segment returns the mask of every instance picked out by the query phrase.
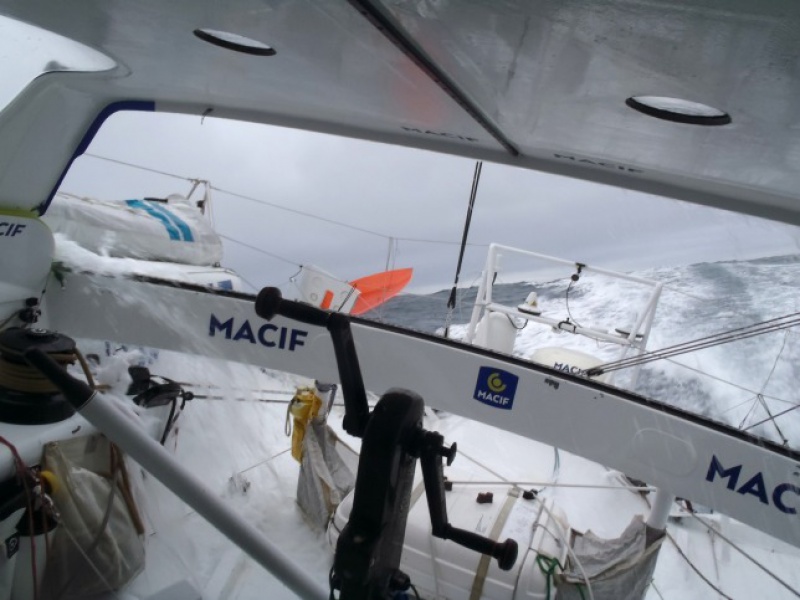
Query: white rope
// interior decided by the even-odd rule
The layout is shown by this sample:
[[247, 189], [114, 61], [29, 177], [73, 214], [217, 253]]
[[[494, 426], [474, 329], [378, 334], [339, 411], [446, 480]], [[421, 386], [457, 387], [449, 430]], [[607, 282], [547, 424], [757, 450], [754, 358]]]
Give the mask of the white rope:
[[235, 473], [234, 474], [240, 475], [246, 472], [254, 469], [262, 465], [266, 464], [279, 457], [291, 451], [291, 447], [290, 447], [268, 458]]
[[481, 485], [485, 486], [494, 485], [505, 485], [518, 487], [524, 489], [527, 487], [569, 488], [586, 489], [617, 489], [630, 490], [640, 492], [648, 492], [657, 491], [657, 487], [646, 486], [606, 485], [580, 484], [571, 484], [548, 482], [543, 482], [511, 481], [504, 479], [501, 481], [483, 481], [451, 480], [447, 480], [455, 485]]

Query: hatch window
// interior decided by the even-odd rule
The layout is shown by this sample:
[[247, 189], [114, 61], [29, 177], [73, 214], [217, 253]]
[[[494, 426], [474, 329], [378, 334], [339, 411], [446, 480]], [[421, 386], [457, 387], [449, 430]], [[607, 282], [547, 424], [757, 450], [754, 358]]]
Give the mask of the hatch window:
[[661, 119], [675, 122], [698, 125], [725, 125], [731, 123], [731, 118], [726, 112], [711, 106], [678, 98], [654, 96], [636, 96], [626, 99], [626, 105], [644, 114]]
[[194, 30], [194, 35], [200, 39], [211, 44], [227, 49], [247, 54], [262, 56], [271, 56], [276, 54], [276, 51], [271, 47], [263, 43], [237, 34], [216, 30], [203, 28]]

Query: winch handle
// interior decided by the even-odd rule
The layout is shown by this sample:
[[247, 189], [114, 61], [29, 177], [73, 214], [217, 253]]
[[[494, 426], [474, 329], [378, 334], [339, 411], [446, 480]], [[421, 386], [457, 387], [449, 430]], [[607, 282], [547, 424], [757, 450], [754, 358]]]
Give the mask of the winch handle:
[[279, 288], [267, 287], [261, 290], [256, 298], [255, 309], [258, 316], [270, 320], [278, 315], [307, 324], [327, 328], [330, 333], [334, 348], [338, 371], [344, 397], [345, 411], [343, 426], [348, 433], [359, 438], [363, 436], [369, 416], [369, 409], [366, 392], [351, 331], [349, 316], [343, 313], [326, 311], [305, 303], [283, 299]]

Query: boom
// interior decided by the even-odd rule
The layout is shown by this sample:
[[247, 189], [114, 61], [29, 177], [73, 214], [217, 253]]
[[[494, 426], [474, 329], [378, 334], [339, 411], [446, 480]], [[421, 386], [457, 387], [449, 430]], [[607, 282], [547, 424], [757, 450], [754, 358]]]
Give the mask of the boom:
[[[796, 546], [800, 546], [800, 454], [723, 425], [631, 393], [514, 358], [445, 339], [353, 317], [352, 329], [366, 387], [380, 394], [392, 387], [406, 387], [420, 394], [429, 405], [564, 449], [726, 514]], [[268, 322], [255, 315], [252, 296], [160, 282], [109, 278], [88, 274], [69, 274], [63, 287], [47, 290], [45, 313], [49, 327], [78, 338], [111, 339], [119, 342], [193, 353], [257, 365], [328, 381], [338, 379], [333, 346], [325, 328], [301, 324], [278, 317]]]

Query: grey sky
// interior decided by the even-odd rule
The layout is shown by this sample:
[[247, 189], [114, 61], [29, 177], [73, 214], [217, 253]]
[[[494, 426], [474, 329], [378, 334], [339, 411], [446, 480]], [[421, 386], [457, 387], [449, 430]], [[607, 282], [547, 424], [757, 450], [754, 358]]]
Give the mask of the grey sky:
[[[212, 201], [217, 232], [290, 261], [286, 263], [226, 240], [224, 265], [235, 269], [256, 286], [285, 284], [300, 264], [314, 264], [348, 281], [386, 268], [390, 237], [396, 238], [394, 266], [416, 269], [409, 291], [432, 291], [452, 284], [475, 164], [473, 160], [316, 134], [208, 118], [136, 113], [115, 115], [103, 127], [88, 152], [183, 176], [209, 180], [216, 187], [379, 234], [372, 234], [301, 216], [215, 191]], [[471, 284], [480, 273], [490, 241], [611, 268], [630, 269], [799, 252], [800, 238], [795, 227], [560, 177], [485, 163], [479, 188], [467, 252], [460, 283]], [[84, 156], [77, 161], [61, 188], [67, 192], [107, 199], [120, 199], [188, 192], [189, 183]]]

